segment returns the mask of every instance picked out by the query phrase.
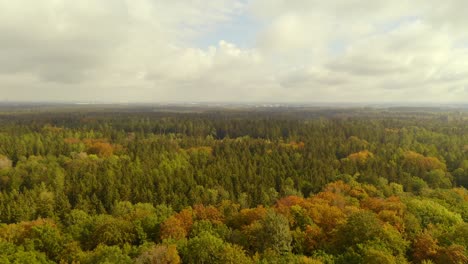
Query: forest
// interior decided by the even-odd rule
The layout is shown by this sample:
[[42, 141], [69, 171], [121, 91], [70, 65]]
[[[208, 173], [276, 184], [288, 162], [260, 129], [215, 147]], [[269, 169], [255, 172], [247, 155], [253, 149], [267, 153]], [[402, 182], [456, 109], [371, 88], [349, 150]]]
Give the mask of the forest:
[[427, 264], [468, 263], [468, 111], [464, 109], [396, 108], [230, 107], [96, 107], [92, 106], [16, 107], [0, 107], [0, 263], [263, 263], [345, 264], [362, 263], [422, 263]]

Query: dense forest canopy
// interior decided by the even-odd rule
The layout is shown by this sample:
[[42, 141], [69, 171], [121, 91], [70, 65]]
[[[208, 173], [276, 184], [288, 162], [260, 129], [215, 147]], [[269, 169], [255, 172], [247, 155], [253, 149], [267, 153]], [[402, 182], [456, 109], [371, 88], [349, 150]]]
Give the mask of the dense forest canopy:
[[132, 107], [52, 106], [2, 107], [0, 115], [0, 263], [395, 263], [468, 263], [468, 113], [465, 109], [377, 108], [316, 108], [298, 107], [260, 108], [236, 107]]

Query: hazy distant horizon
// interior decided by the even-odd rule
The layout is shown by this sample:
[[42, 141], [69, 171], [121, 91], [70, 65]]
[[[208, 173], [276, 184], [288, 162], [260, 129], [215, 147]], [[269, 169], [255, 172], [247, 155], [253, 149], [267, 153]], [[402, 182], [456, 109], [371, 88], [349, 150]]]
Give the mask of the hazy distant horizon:
[[295, 107], [331, 107], [329, 108], [338, 107], [411, 107], [456, 107], [468, 108], [468, 102], [377, 102], [379, 101], [371, 102], [298, 102], [264, 101], [168, 101], [140, 102], [98, 101], [0, 101], [0, 105], [15, 105], [19, 106], [28, 105], [62, 105], [66, 106], [107, 105], [134, 106], [216, 106], [250, 106], [273, 107], [282, 107], [286, 106]]

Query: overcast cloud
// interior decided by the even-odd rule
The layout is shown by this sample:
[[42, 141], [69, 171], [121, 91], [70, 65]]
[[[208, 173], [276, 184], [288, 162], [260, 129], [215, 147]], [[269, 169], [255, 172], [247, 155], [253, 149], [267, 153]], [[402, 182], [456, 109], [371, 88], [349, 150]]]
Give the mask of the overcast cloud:
[[[40, 0], [0, 0], [0, 100], [19, 101], [91, 101], [124, 102], [199, 101], [368, 102], [376, 101], [447, 102], [468, 102], [468, 0], [397, 0], [393, 1], [375, 0], [322, 1], [308, 0], [124, 0]], [[255, 29], [253, 34], [245, 34], [238, 28]], [[214, 40], [207, 45], [201, 45], [209, 40]]]

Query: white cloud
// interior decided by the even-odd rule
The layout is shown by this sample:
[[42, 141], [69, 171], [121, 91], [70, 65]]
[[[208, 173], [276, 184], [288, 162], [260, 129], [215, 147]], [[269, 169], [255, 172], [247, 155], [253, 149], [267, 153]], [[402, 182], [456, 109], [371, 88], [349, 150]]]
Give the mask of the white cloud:
[[[282, 0], [215, 0], [211, 1], [155, 0], [132, 1], [128, 0], [78, 1], [65, 0], [13, 1], [0, 0], [0, 99], [21, 100], [90, 100], [113, 101], [159, 101], [163, 100], [198, 101], [259, 101], [391, 101], [468, 101], [468, 67], [468, 19], [464, 13], [468, 8], [468, 2], [462, 0], [436, 1], [417, 0], [413, 1], [354, 0], [350, 1]], [[230, 22], [240, 15], [253, 16], [260, 25], [256, 45], [246, 49], [220, 39], [209, 48], [196, 47], [193, 40], [211, 34], [221, 24]]]
[[[256, 1], [252, 8], [266, 21], [272, 21], [260, 39], [260, 46], [267, 53], [282, 57], [284, 62], [292, 68], [299, 66], [296, 70], [286, 71], [281, 74], [280, 83], [285, 88], [303, 95], [310, 94], [327, 101], [340, 101], [344, 100], [373, 101], [399, 100], [404, 101], [467, 101], [468, 95], [462, 88], [468, 81], [465, 63], [468, 59], [466, 50], [454, 49], [455, 44], [465, 37], [463, 29], [468, 25], [468, 21], [458, 10], [467, 4], [461, 1], [434, 2], [428, 1], [294, 1], [270, 1]], [[330, 49], [336, 40], [344, 45], [339, 53]]]

